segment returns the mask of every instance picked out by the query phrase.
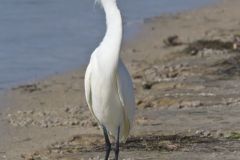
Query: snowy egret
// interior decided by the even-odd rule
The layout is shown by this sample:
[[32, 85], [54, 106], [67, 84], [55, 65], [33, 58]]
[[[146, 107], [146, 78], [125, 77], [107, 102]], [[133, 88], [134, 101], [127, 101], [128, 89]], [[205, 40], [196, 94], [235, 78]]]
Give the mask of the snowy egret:
[[85, 93], [88, 106], [92, 114], [98, 122], [100, 127], [103, 129], [104, 139], [105, 137], [106, 151], [105, 160], [107, 160], [109, 156], [111, 149], [111, 144], [109, 139], [109, 135], [114, 136], [116, 144], [115, 151], [115, 159], [118, 160], [119, 150], [119, 140], [125, 142], [128, 136], [133, 123], [135, 108], [135, 102], [134, 98], [132, 81], [130, 76], [125, 66], [119, 56], [122, 39], [122, 20], [121, 16], [120, 11], [117, 6], [116, 0], [98, 0], [101, 4], [105, 12], [107, 29], [104, 37], [102, 41], [92, 54], [85, 75]]

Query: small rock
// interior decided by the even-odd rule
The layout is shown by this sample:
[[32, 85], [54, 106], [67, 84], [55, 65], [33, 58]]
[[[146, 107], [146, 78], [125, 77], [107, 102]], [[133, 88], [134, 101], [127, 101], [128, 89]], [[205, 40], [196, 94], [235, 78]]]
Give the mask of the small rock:
[[39, 125], [44, 128], [48, 128], [48, 124], [45, 122], [43, 122]]
[[203, 134], [204, 137], [210, 137], [211, 136], [211, 132], [209, 131], [205, 131]]
[[133, 48], [132, 51], [133, 53], [137, 52], [137, 50]]
[[145, 103], [143, 107], [146, 108], [152, 108], [153, 106], [154, 105], [150, 102], [146, 102], [148, 103]]
[[147, 117], [139, 117], [141, 118], [137, 118], [136, 122], [138, 123], [136, 124], [145, 124], [149, 121]]
[[34, 110], [30, 110], [25, 113], [29, 115], [34, 114]]
[[198, 130], [194, 133], [197, 135], [203, 135], [204, 134], [204, 130]]
[[224, 137], [225, 136], [223, 132], [219, 131], [217, 131], [216, 134], [217, 138], [222, 137]]
[[187, 108], [192, 107], [198, 107], [204, 105], [199, 101], [186, 101], [182, 102], [179, 106], [180, 110], [181, 109], [185, 107], [189, 107]]
[[65, 107], [65, 112], [67, 112], [67, 114], [70, 110], [71, 109], [67, 107], [66, 109]]
[[97, 127], [98, 125], [98, 123], [97, 122], [93, 122], [91, 123], [93, 127]]
[[134, 79], [139, 79], [143, 78], [143, 76], [139, 74], [136, 74], [134, 75], [133, 76]]
[[79, 121], [77, 120], [73, 120], [69, 123], [73, 126], [80, 124], [79, 123]]
[[143, 82], [142, 87], [144, 88], [142, 89], [150, 90], [152, 88], [152, 84], [148, 82]]
[[174, 36], [169, 36], [167, 39], [163, 40], [164, 44], [169, 47], [172, 46], [177, 46], [183, 44], [179, 39], [180, 38], [176, 35], [172, 35]]
[[141, 100], [139, 100], [135, 103], [138, 105], [142, 104], [144, 102]]

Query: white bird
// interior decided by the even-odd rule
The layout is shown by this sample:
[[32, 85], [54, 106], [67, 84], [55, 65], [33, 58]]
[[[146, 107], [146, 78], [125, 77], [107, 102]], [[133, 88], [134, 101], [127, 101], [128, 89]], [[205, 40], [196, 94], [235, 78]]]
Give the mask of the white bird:
[[114, 136], [116, 144], [115, 151], [115, 159], [118, 160], [119, 150], [119, 140], [125, 142], [129, 134], [131, 128], [132, 128], [135, 110], [135, 100], [133, 92], [133, 87], [131, 78], [125, 66], [119, 56], [122, 39], [123, 30], [122, 27], [122, 20], [119, 8], [118, 9], [116, 0], [98, 0], [102, 5], [104, 9], [106, 18], [106, 25], [107, 27], [105, 35], [102, 41], [92, 54], [85, 75], [85, 93], [88, 106], [92, 114], [95, 118], [103, 130], [104, 135], [106, 144], [106, 151], [105, 160], [107, 160], [109, 156], [111, 149], [111, 144], [109, 139], [109, 135]]

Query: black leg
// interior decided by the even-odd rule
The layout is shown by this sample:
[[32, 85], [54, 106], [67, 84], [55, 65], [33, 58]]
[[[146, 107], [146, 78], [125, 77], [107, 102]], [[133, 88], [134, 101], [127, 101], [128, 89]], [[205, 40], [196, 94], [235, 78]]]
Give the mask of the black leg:
[[111, 150], [111, 145], [108, 135], [107, 131], [105, 127], [105, 126], [102, 125], [104, 135], [105, 139], [106, 151], [105, 160], [108, 160], [109, 155]]
[[115, 150], [115, 160], [118, 160], [119, 154], [119, 139], [120, 127], [118, 127], [118, 131], [117, 136]]

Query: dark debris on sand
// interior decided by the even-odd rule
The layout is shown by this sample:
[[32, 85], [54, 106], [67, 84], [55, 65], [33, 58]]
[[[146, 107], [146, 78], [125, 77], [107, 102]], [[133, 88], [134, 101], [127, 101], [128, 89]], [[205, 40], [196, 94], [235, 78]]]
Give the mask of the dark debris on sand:
[[183, 52], [188, 54], [191, 55], [195, 55], [200, 51], [204, 49], [221, 50], [233, 50], [233, 42], [229, 41], [225, 42], [220, 40], [199, 40], [195, 41], [189, 44], [183, 51]]
[[[197, 135], [190, 136], [182, 135], [147, 135], [143, 136], [135, 136], [131, 137], [127, 140], [126, 144], [120, 144], [121, 151], [126, 151], [130, 152], [139, 151], [146, 151], [169, 152], [177, 151], [190, 152], [209, 152], [207, 153], [215, 152], [225, 152], [223, 151], [233, 152], [240, 151], [240, 141], [235, 138], [222, 138], [204, 137]], [[21, 155], [26, 160], [30, 160], [26, 158], [32, 157], [31, 160], [42, 160], [41, 157], [50, 157], [54, 159], [55, 156], [59, 158], [63, 158], [66, 156], [82, 153], [95, 152], [104, 152], [104, 138], [100, 135], [78, 135], [66, 142], [62, 142], [54, 144], [48, 147], [47, 151], [43, 151], [35, 152], [30, 155]]]

